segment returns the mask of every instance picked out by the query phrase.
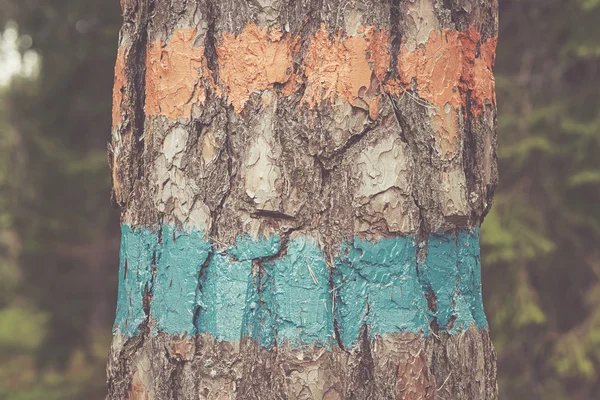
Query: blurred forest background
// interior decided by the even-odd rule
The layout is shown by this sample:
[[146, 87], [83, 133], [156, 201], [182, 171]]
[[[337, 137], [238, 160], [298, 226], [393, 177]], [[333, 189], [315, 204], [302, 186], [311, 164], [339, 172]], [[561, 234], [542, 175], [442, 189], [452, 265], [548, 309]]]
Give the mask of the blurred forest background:
[[[119, 233], [118, 212], [109, 205], [110, 180], [105, 147], [110, 136], [113, 69], [121, 20], [118, 0], [0, 0], [0, 399], [19, 400], [100, 399], [104, 397], [105, 367], [116, 300]], [[498, 356], [501, 398], [510, 400], [553, 399], [593, 400], [600, 397], [600, 0], [500, 0], [500, 36], [496, 66], [498, 105], [500, 182], [493, 209], [482, 227], [482, 251], [485, 306]]]

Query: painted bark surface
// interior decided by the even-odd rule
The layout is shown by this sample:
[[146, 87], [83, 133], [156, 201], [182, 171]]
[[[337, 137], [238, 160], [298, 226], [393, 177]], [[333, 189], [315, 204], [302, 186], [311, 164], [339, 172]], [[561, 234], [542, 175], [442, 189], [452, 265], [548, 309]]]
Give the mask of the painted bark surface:
[[496, 114], [493, 73], [497, 28], [497, 2], [424, 0], [361, 1], [314, 0], [245, 2], [230, 0], [175, 1], [121, 0], [124, 19], [115, 71], [112, 143], [109, 150], [113, 182], [113, 200], [122, 210], [122, 240], [118, 307], [108, 371], [109, 399], [497, 399], [495, 355], [490, 341], [481, 296], [478, 227], [490, 207], [497, 178], [495, 148]]

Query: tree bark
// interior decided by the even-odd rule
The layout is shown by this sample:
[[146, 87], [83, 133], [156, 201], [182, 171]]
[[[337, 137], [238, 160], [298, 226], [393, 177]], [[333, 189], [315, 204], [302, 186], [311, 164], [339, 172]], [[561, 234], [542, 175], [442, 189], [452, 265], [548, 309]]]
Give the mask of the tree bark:
[[497, 36], [497, 1], [461, 0], [339, 0], [176, 0], [170, 1], [122, 0], [123, 24], [115, 72], [112, 142], [109, 148], [114, 202], [123, 209], [119, 296], [108, 372], [109, 399], [497, 399], [495, 356], [482, 306], [478, 228], [490, 206], [496, 182], [496, 110], [492, 70]]

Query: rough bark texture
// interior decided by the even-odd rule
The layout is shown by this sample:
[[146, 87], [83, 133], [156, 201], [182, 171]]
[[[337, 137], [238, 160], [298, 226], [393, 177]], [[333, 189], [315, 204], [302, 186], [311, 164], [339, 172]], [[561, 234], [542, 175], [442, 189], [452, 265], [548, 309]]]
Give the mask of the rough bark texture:
[[[286, 257], [288, 240], [306, 236], [320, 244], [330, 270], [343, 241], [415, 236], [420, 244], [414, 254], [415, 261], [426, 258], [427, 240], [432, 234], [476, 229], [489, 209], [497, 179], [495, 147], [496, 113], [492, 69], [497, 31], [497, 0], [393, 0], [389, 1], [287, 0], [242, 1], [238, 0], [121, 0], [124, 19], [116, 68], [112, 141], [109, 151], [113, 182], [113, 202], [122, 208], [122, 224], [157, 231], [165, 224], [203, 231], [216, 249], [223, 250], [241, 235], [281, 235], [281, 247], [275, 255], [251, 260], [253, 274], [263, 277], [266, 263]], [[139, 334], [128, 336], [116, 330], [108, 367], [109, 399], [497, 399], [495, 356], [487, 329], [473, 325], [457, 333], [431, 320], [430, 335], [400, 332], [371, 336], [364, 325], [358, 341], [350, 348], [342, 344], [338, 327], [330, 345], [295, 346], [276, 340], [273, 346], [262, 346], [247, 336], [233, 342], [219, 341], [209, 334], [163, 333], [150, 316], [153, 297], [147, 284], [144, 301], [145, 320], [139, 327]], [[430, 311], [436, 308], [435, 295], [427, 294]], [[335, 282], [330, 282], [335, 302]]]

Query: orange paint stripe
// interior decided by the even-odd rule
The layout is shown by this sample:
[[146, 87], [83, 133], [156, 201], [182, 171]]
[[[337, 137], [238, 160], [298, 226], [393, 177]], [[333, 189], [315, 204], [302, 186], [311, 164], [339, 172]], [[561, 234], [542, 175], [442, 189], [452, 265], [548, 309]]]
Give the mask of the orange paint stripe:
[[115, 65], [115, 72], [113, 90], [112, 120], [112, 126], [116, 126], [122, 123], [122, 114], [123, 89], [126, 83], [125, 66], [125, 60], [126, 50], [123, 46], [118, 49]]
[[196, 47], [192, 44], [196, 38], [196, 29], [178, 29], [173, 34], [168, 43], [154, 42], [149, 45], [146, 57], [146, 92], [145, 111], [147, 115], [163, 115], [175, 120], [180, 117], [191, 118], [191, 109], [194, 104], [204, 104], [206, 97], [205, 88], [199, 83], [208, 81], [209, 72], [207, 66], [203, 47]]
[[338, 96], [355, 106], [368, 109], [372, 118], [377, 118], [377, 103], [380, 92], [380, 87], [390, 62], [390, 57], [386, 50], [387, 42], [387, 34], [383, 31], [378, 31], [373, 27], [362, 27], [358, 35], [343, 37], [341, 32], [337, 32], [331, 40], [328, 32], [323, 25], [311, 40], [303, 66], [306, 84], [306, 89], [303, 99], [311, 107], [315, 107], [325, 101], [334, 101]]
[[495, 105], [495, 81], [493, 73], [493, 68], [495, 61], [497, 38], [491, 38], [480, 45], [479, 57], [475, 58], [473, 66], [474, 72], [472, 78], [468, 77], [467, 82], [473, 92], [475, 104], [478, 106], [475, 111], [477, 115], [483, 113], [483, 106], [488, 100]]
[[[463, 105], [466, 100], [463, 96], [467, 90], [471, 90], [473, 99], [478, 105], [477, 113], [482, 112], [486, 100], [495, 103], [495, 83], [492, 70], [494, 62], [497, 39], [493, 38], [481, 43], [481, 34], [471, 25], [468, 30], [463, 32], [442, 30], [440, 34], [433, 30], [426, 44], [412, 52], [402, 45], [398, 61], [398, 69], [400, 73], [400, 81], [408, 90], [414, 78], [417, 83], [417, 89], [420, 97], [439, 107], [449, 103], [456, 109]], [[477, 44], [480, 44], [480, 51], [476, 58]]]
[[[294, 94], [302, 84], [306, 86], [302, 101], [311, 107], [340, 98], [355, 106], [369, 110], [371, 118], [377, 118], [378, 100], [384, 92], [400, 95], [415, 81], [418, 95], [436, 107], [438, 114], [435, 123], [446, 137], [449, 152], [455, 147], [458, 109], [464, 106], [466, 90], [471, 91], [475, 114], [480, 115], [486, 102], [495, 103], [493, 68], [496, 43], [495, 37], [482, 42], [479, 32], [473, 27], [464, 32], [442, 30], [431, 32], [428, 42], [411, 52], [402, 44], [398, 58], [399, 79], [395, 81], [385, 80], [391, 68], [391, 55], [389, 51], [389, 34], [384, 30], [369, 26], [360, 27], [356, 36], [345, 36], [338, 32], [331, 36], [324, 27], [310, 39], [305, 57], [298, 74], [294, 73], [294, 55], [300, 51], [300, 38], [291, 36], [277, 27], [266, 29], [251, 23], [237, 36], [229, 33], [223, 34], [216, 49], [219, 67], [219, 81], [216, 85], [209, 70], [202, 46], [193, 46], [198, 34], [195, 29], [177, 29], [168, 42], [154, 42], [148, 46], [146, 72], [146, 103], [145, 110], [148, 115], [162, 115], [171, 118], [191, 118], [191, 106], [205, 104], [207, 88], [214, 89], [217, 95], [226, 94], [228, 103], [234, 106], [235, 112], [241, 112], [252, 93], [274, 89], [278, 83], [282, 85], [281, 95], [288, 96]], [[125, 50], [119, 50], [115, 72], [115, 85], [113, 97], [113, 126], [121, 122], [122, 89], [125, 84], [124, 66]]]
[[236, 112], [240, 113], [253, 91], [261, 91], [273, 88], [276, 83], [282, 84], [288, 81], [293, 67], [292, 50], [290, 35], [285, 35], [278, 26], [270, 30], [259, 28], [256, 24], [250, 23], [237, 37], [229, 33], [224, 34], [220, 43], [216, 50], [219, 62], [219, 78], [228, 97], [228, 102], [233, 105]]
[[[460, 147], [460, 138], [458, 130], [458, 110], [467, 103], [466, 92], [471, 91], [471, 99], [474, 105], [470, 111], [477, 116], [482, 114], [486, 101], [495, 104], [495, 83], [492, 70], [495, 56], [496, 38], [489, 39], [481, 44], [481, 34], [471, 25], [468, 30], [463, 32], [442, 30], [441, 32], [432, 31], [427, 42], [412, 52], [403, 44], [398, 59], [399, 83], [407, 89], [411, 89], [412, 81], [416, 81], [419, 96], [437, 108], [434, 118], [434, 126], [443, 158], [450, 158], [458, 152]], [[391, 86], [392, 92], [399, 94], [398, 87]], [[476, 55], [478, 43], [480, 46], [480, 54]]]

